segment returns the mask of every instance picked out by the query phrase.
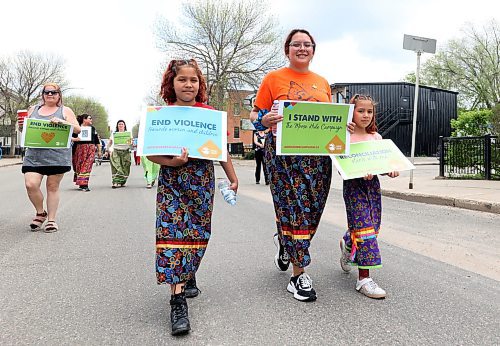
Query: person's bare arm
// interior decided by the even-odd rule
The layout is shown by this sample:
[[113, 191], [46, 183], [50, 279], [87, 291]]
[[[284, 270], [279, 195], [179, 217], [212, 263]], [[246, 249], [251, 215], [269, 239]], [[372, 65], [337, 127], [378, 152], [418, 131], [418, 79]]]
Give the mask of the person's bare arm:
[[227, 158], [227, 162], [220, 162], [221, 165], [224, 170], [227, 177], [231, 184], [230, 189], [236, 192], [237, 192], [238, 188], [238, 181], [232, 162], [231, 158], [228, 153]]
[[51, 122], [55, 123], [59, 123], [73, 126], [73, 133], [77, 134], [81, 132], [81, 129], [79, 124], [73, 111], [68, 107], [64, 107], [63, 110], [63, 114], [64, 120], [55, 117], [51, 118]]

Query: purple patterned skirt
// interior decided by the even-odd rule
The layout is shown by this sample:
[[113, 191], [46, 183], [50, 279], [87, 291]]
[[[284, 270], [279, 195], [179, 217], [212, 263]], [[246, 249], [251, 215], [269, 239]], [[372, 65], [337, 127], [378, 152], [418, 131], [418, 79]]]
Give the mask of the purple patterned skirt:
[[380, 183], [376, 176], [371, 180], [365, 180], [361, 178], [349, 180], [345, 180], [343, 184], [343, 192], [347, 215], [348, 229], [343, 238], [345, 242], [347, 250], [351, 253], [350, 260], [352, 265], [356, 265], [362, 269], [370, 269], [377, 268], [382, 266], [381, 257], [377, 241], [381, 220], [381, 200]]

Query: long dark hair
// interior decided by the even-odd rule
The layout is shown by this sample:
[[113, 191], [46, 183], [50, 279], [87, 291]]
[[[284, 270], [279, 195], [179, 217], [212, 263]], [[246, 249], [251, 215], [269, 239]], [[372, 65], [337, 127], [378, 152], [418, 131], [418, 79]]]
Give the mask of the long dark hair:
[[83, 120], [84, 120], [88, 118], [88, 117], [92, 117], [90, 116], [92, 115], [86, 114], [85, 113], [77, 116], [77, 120], [80, 126], [81, 124], [82, 126]]
[[125, 131], [127, 131], [127, 127], [125, 121], [123, 120], [118, 120], [116, 124], [116, 129], [115, 133], [116, 132], [120, 131], [118, 129], [118, 125], [120, 122], [124, 122], [123, 123], [125, 126]]

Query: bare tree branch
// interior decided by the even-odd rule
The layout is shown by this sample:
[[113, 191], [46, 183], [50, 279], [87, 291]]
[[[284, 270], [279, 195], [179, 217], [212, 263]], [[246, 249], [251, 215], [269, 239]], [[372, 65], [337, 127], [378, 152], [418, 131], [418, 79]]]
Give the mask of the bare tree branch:
[[158, 22], [156, 28], [157, 43], [159, 48], [170, 55], [174, 50], [180, 54], [179, 58], [195, 58], [206, 75], [210, 104], [219, 109], [224, 108], [226, 91], [237, 88], [249, 88], [256, 89], [265, 73], [284, 65], [284, 57], [281, 47], [281, 32], [278, 31], [276, 23], [268, 13], [268, 4], [261, 0], [250, 1], [236, 0], [231, 1], [200, 0], [186, 3], [183, 8], [183, 20], [184, 26], [175, 26], [169, 19], [163, 19]]
[[39, 100], [42, 86], [46, 83], [51, 82], [59, 84], [62, 88], [67, 85], [64, 76], [64, 63], [61, 58], [50, 55], [46, 55], [35, 53], [28, 51], [22, 51], [11, 57], [0, 57], [0, 117], [4, 116], [10, 119], [11, 153], [14, 153], [16, 142], [16, 134], [17, 110], [23, 109], [27, 109]]

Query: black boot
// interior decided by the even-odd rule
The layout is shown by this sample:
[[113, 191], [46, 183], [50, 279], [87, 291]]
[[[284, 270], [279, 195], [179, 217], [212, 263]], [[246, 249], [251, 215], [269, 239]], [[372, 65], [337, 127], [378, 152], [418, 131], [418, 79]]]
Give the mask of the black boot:
[[171, 295], [170, 303], [171, 307], [171, 329], [172, 327], [171, 335], [180, 335], [188, 333], [190, 330], [190, 324], [188, 316], [188, 308], [184, 291], [182, 293]]
[[184, 290], [186, 298], [193, 298], [199, 295], [199, 290], [196, 284], [196, 279], [194, 275], [193, 276], [193, 277], [185, 283]]

